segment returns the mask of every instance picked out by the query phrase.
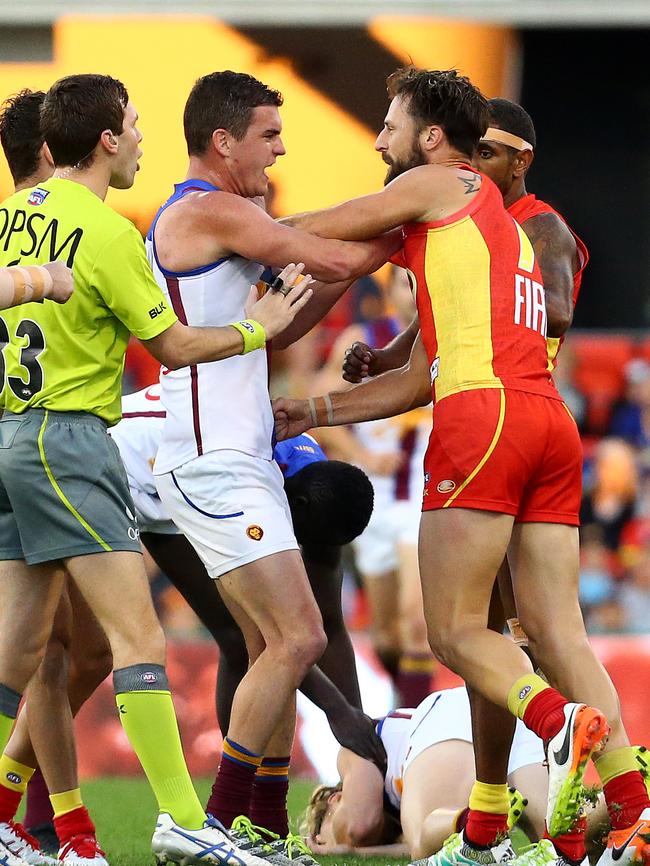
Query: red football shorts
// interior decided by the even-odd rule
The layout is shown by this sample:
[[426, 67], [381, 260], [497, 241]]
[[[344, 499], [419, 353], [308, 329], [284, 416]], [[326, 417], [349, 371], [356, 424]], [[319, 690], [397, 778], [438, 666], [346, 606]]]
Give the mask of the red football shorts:
[[424, 462], [425, 478], [423, 510], [457, 507], [494, 511], [514, 515], [517, 522], [559, 523], [578, 526], [582, 487], [582, 447], [575, 421], [562, 401], [521, 391], [492, 389], [467, 390], [447, 397], [435, 406], [433, 428]]

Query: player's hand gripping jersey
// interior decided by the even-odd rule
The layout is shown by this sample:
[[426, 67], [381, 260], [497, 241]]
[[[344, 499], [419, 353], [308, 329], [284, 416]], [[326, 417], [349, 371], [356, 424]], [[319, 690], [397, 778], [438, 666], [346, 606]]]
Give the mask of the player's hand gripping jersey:
[[53, 178], [30, 190], [20, 191], [5, 201], [0, 209], [0, 264], [41, 264], [59, 258], [73, 268], [75, 293], [64, 307], [50, 300], [23, 305], [3, 312], [0, 318], [1, 376], [0, 406], [17, 414], [33, 406], [59, 411], [84, 411], [98, 416], [113, 425], [120, 417], [121, 382], [125, 352], [130, 332], [141, 339], [151, 339], [167, 329], [177, 320], [151, 274], [140, 235], [131, 223], [111, 209], [85, 186], [65, 179]]

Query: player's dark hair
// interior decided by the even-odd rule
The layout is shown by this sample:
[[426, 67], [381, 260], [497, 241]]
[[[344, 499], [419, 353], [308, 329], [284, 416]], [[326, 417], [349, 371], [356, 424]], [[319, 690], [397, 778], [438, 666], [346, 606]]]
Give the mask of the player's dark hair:
[[451, 145], [463, 154], [471, 156], [488, 126], [489, 116], [487, 101], [480, 91], [467, 77], [459, 75], [456, 70], [430, 71], [406, 66], [391, 74], [387, 80], [388, 94], [391, 99], [397, 96], [408, 98], [407, 110], [416, 120], [420, 129], [428, 125], [440, 125]]
[[250, 75], [227, 70], [206, 75], [197, 80], [188, 98], [184, 112], [184, 130], [189, 155], [202, 156], [208, 148], [215, 129], [225, 129], [237, 140], [243, 139], [250, 125], [253, 109], [260, 106], [270, 105], [280, 107], [284, 101], [282, 95]]
[[19, 184], [35, 173], [39, 164], [40, 152], [44, 141], [40, 125], [40, 111], [45, 95], [44, 91], [33, 91], [25, 89], [5, 100], [0, 111], [0, 141], [15, 184]]
[[340, 461], [331, 460], [311, 463], [293, 475], [285, 479], [285, 487], [291, 511], [295, 534], [299, 543], [306, 546], [331, 545], [344, 545], [356, 538], [366, 527], [372, 514], [374, 493], [371, 483], [363, 471], [357, 467]]
[[500, 129], [523, 139], [532, 145], [534, 150], [536, 146], [536, 135], [534, 125], [530, 116], [519, 104], [503, 98], [488, 99], [490, 118]]
[[82, 74], [65, 77], [55, 82], [47, 93], [41, 111], [41, 130], [57, 166], [69, 166], [88, 167], [92, 161], [93, 153], [103, 131], [109, 129], [116, 136], [122, 135], [125, 110], [128, 102], [128, 92], [121, 82], [109, 76], [94, 74]]

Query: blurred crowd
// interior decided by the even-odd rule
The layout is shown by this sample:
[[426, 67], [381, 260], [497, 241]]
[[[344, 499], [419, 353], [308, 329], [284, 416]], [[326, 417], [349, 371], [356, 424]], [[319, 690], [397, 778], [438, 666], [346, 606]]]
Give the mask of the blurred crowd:
[[[585, 451], [581, 538], [580, 600], [590, 633], [640, 633], [650, 631], [650, 339], [636, 334], [574, 332], [565, 341], [554, 378], [580, 429]], [[376, 323], [396, 314], [393, 292], [389, 291], [390, 275], [388, 271], [358, 281], [316, 329], [273, 359], [272, 395], [309, 396], [318, 387], [321, 371], [333, 352], [342, 353], [337, 338], [352, 324]], [[167, 629], [182, 635], [192, 634], [197, 627], [192, 614], [152, 566], [154, 594]], [[135, 342], [127, 357], [125, 391], [136, 390], [157, 379], [158, 364]], [[363, 592], [350, 556], [347, 605], [353, 628], [367, 625]]]

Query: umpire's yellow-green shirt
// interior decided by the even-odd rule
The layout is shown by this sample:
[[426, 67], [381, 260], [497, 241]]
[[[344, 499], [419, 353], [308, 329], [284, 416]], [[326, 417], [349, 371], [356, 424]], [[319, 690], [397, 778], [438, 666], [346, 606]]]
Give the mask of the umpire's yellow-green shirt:
[[141, 339], [151, 339], [170, 327], [176, 320], [150, 270], [141, 236], [132, 223], [111, 209], [85, 186], [70, 180], [53, 178], [31, 189], [19, 191], [0, 205], [0, 266], [42, 264], [59, 258], [73, 268], [75, 292], [64, 306], [51, 301], [31, 303], [0, 312], [0, 407], [18, 413], [34, 406], [59, 411], [83, 411], [99, 416], [111, 426], [120, 419], [121, 384], [125, 353], [130, 333]]

